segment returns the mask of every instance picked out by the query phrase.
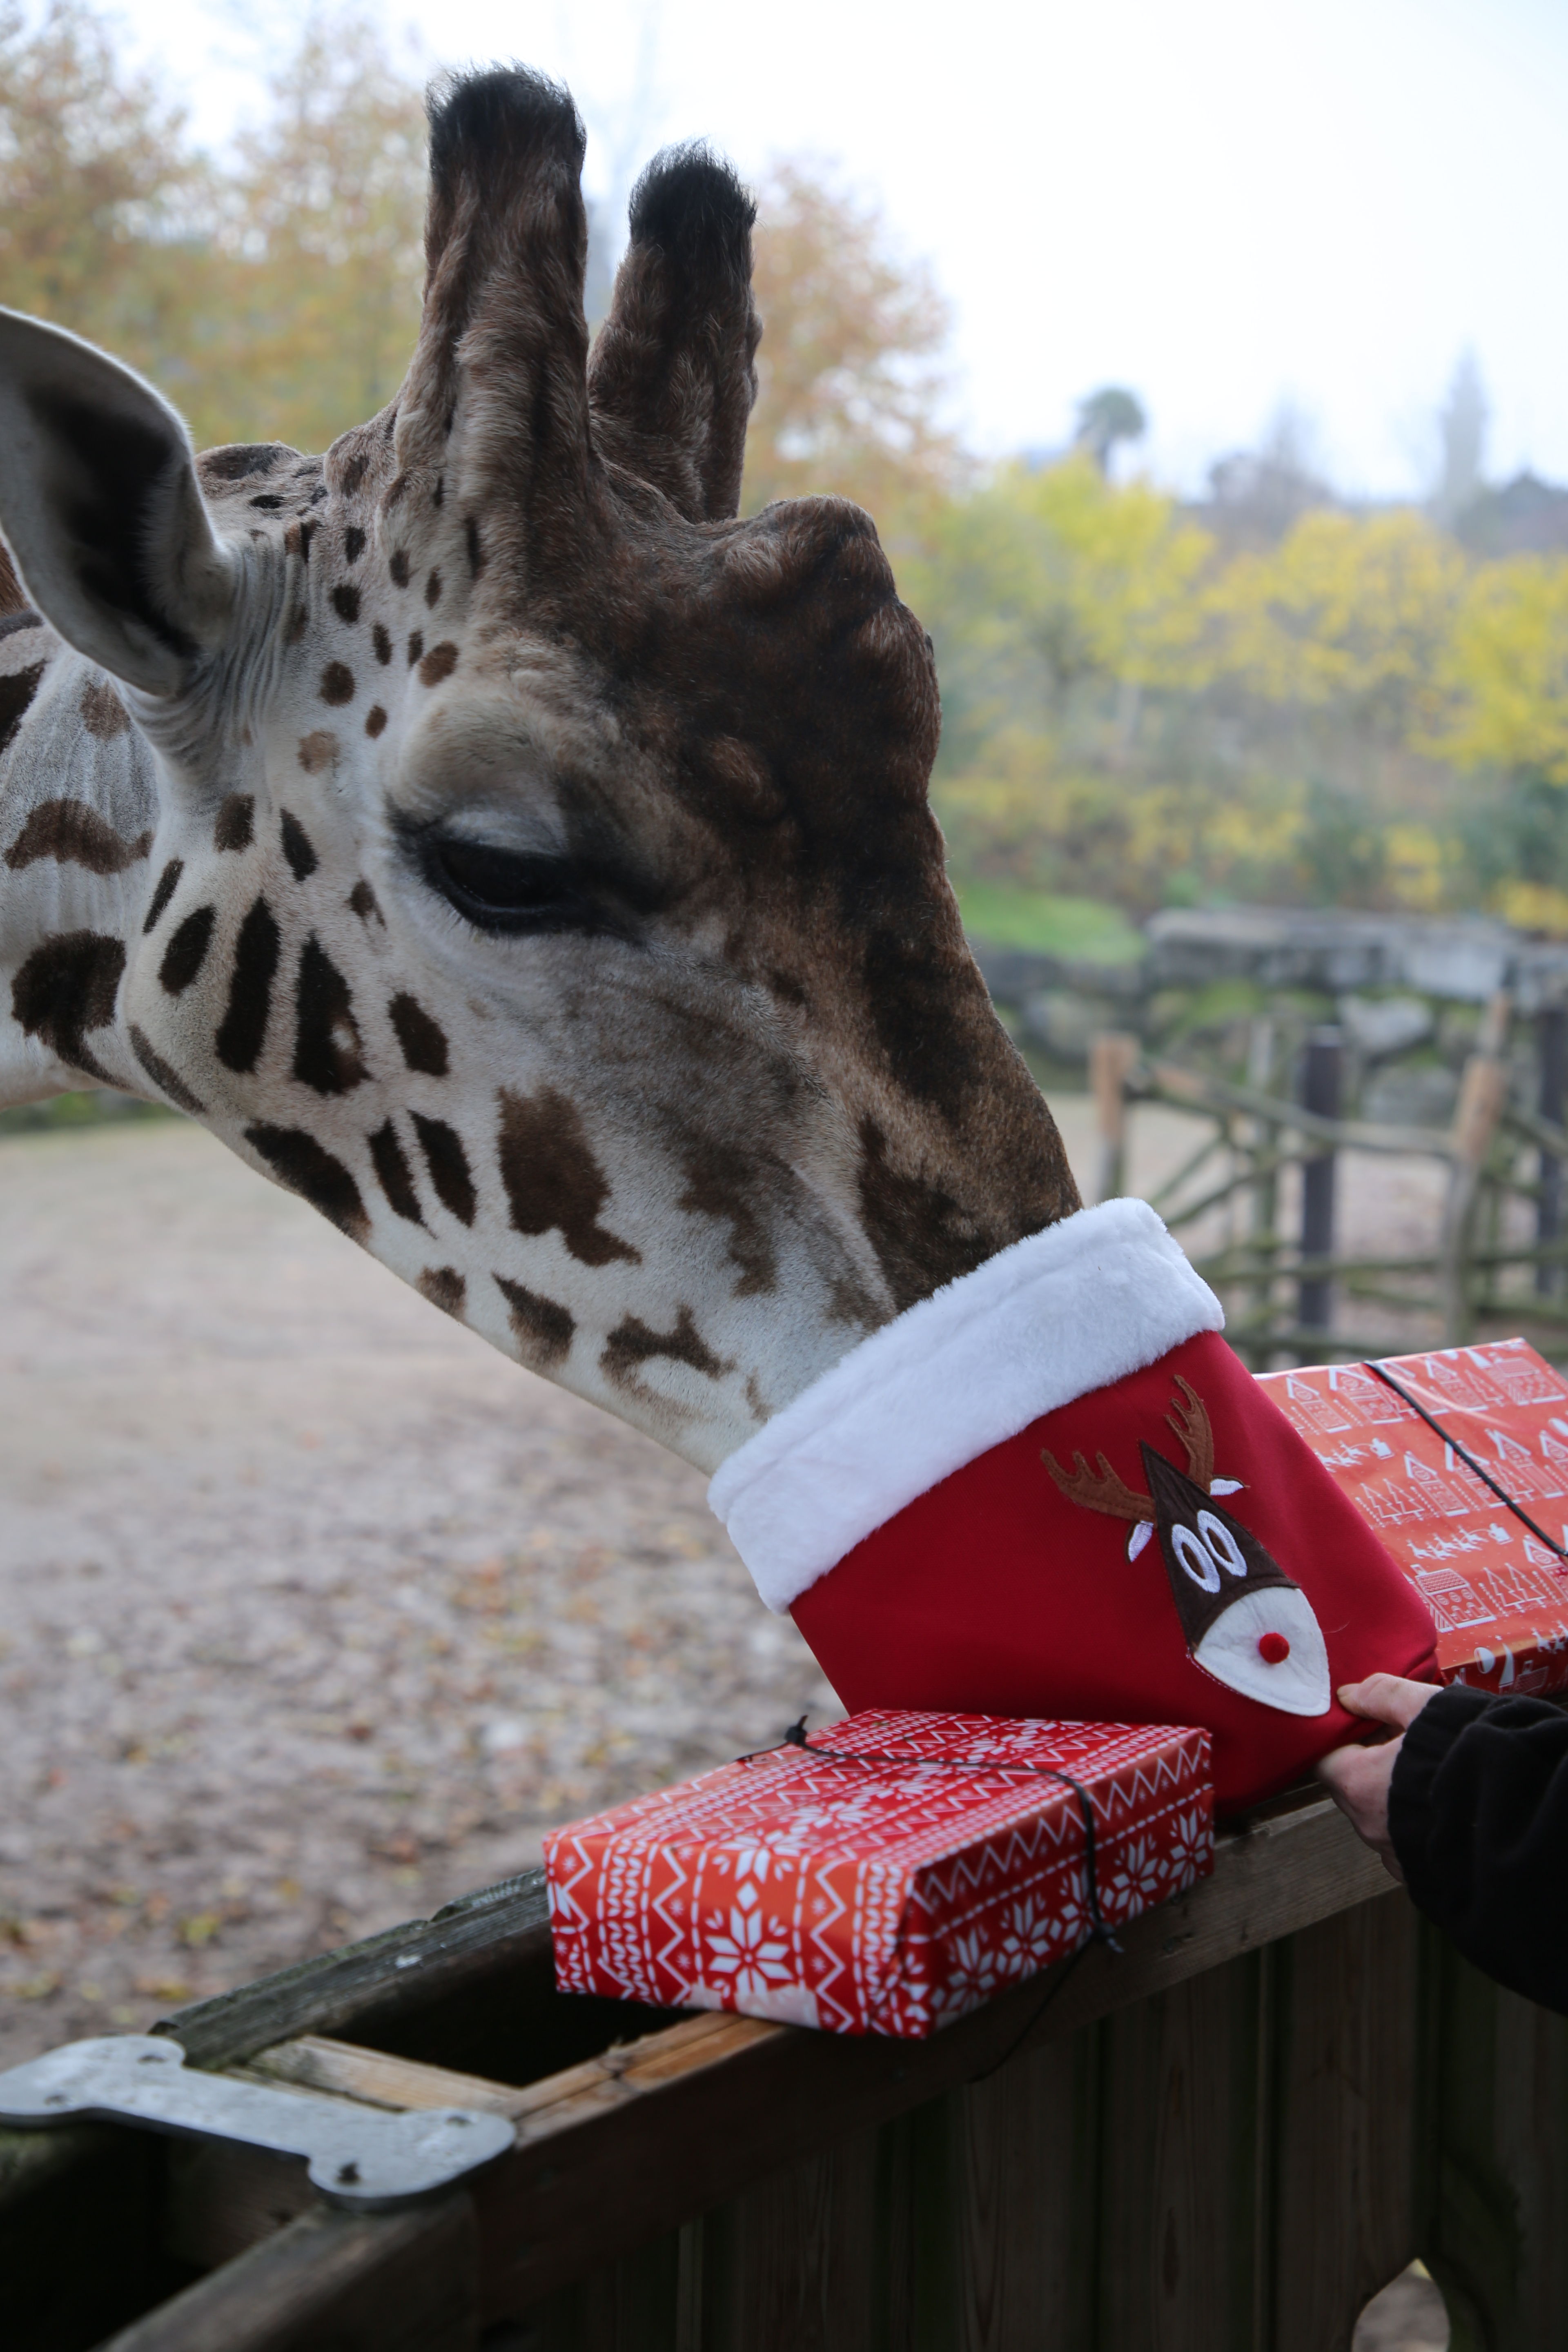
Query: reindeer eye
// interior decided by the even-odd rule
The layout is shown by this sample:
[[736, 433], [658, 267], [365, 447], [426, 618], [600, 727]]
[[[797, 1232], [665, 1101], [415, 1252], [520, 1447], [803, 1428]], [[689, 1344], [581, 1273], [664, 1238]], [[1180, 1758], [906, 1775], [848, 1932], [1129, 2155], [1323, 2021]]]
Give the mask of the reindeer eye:
[[1245, 1578], [1247, 1573], [1247, 1564], [1232, 1532], [1216, 1516], [1205, 1509], [1197, 1514], [1196, 1526], [1209, 1550], [1234, 1578]]
[[1221, 1581], [1219, 1568], [1202, 1537], [1186, 1526], [1177, 1523], [1172, 1529], [1173, 1547], [1187, 1576], [1204, 1591], [1211, 1593], [1219, 1590]]
[[595, 927], [595, 910], [570, 860], [547, 855], [528, 854], [449, 836], [435, 838], [425, 845], [426, 877], [449, 902], [479, 928], [496, 931], [521, 932]]

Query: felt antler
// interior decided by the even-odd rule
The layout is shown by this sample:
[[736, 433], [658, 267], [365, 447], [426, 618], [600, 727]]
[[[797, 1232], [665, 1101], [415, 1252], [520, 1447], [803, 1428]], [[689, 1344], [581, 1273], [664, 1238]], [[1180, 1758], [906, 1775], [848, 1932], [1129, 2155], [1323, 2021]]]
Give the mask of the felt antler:
[[1174, 1410], [1164, 1415], [1167, 1423], [1181, 1440], [1187, 1455], [1190, 1477], [1206, 1494], [1211, 1491], [1214, 1475], [1214, 1435], [1205, 1406], [1187, 1381], [1179, 1374], [1174, 1379], [1186, 1402], [1177, 1402]]
[[1153, 1522], [1156, 1509], [1151, 1498], [1130, 1488], [1112, 1469], [1104, 1452], [1098, 1453], [1099, 1476], [1090, 1471], [1082, 1452], [1074, 1452], [1072, 1473], [1064, 1471], [1049, 1450], [1042, 1450], [1042, 1459], [1060, 1492], [1070, 1501], [1093, 1510], [1133, 1521]]

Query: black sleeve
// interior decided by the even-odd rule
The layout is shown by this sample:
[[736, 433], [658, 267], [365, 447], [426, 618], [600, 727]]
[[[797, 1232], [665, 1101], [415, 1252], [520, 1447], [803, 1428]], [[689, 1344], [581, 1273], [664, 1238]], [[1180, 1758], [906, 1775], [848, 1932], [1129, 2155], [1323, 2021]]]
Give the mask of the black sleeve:
[[1568, 1715], [1546, 1702], [1524, 1697], [1499, 1697], [1454, 1685], [1429, 1702], [1405, 1734], [1392, 1778], [1388, 1817], [1392, 1842], [1413, 1898], [1473, 1964], [1503, 1985], [1561, 2013], [1568, 2013]]

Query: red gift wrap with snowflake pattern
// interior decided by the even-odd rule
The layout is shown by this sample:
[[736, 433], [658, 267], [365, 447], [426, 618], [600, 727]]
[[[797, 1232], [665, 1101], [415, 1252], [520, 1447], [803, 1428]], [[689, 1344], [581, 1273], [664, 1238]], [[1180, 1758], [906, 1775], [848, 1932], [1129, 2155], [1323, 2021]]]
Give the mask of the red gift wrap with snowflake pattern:
[[1260, 1382], [1342, 1488], [1426, 1601], [1437, 1629], [1436, 1659], [1442, 1678], [1500, 1692], [1542, 1693], [1568, 1689], [1568, 1382], [1522, 1338], [1384, 1360], [1384, 1381], [1371, 1365], [1349, 1363], [1263, 1375]]
[[544, 1847], [558, 1988], [675, 2008], [719, 2009], [845, 2032], [922, 2037], [1080, 1947], [1094, 1932], [1081, 1790], [1094, 1824], [1093, 1885], [1103, 1926], [1111, 1929], [1189, 1887], [1213, 1869], [1213, 1799], [1207, 1733], [1183, 1727], [1008, 1720], [969, 1715], [867, 1711], [787, 1747], [732, 1763], [551, 1833]]

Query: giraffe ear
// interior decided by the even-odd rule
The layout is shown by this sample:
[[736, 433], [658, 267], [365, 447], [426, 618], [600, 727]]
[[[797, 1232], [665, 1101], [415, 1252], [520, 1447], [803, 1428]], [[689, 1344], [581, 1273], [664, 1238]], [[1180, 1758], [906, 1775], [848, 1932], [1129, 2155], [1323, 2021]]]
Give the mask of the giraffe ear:
[[587, 220], [579, 184], [586, 135], [568, 93], [540, 74], [508, 68], [436, 84], [430, 102], [430, 193], [426, 232], [426, 275], [418, 346], [396, 407], [395, 448], [399, 473], [386, 497], [390, 529], [405, 528], [396, 513], [411, 483], [439, 479], [482, 530], [487, 561], [500, 551], [510, 573], [544, 580], [579, 566], [591, 463], [586, 383], [587, 331], [583, 307]]
[[234, 564], [215, 532], [196, 483], [189, 434], [173, 407], [132, 372], [63, 330], [0, 309], [0, 522], [33, 602], [67, 641], [118, 678], [155, 695], [172, 695], [185, 686], [198, 659], [220, 642], [234, 600]]
[[661, 490], [692, 521], [733, 517], [739, 505], [747, 422], [758, 388], [753, 359], [762, 327], [752, 299], [752, 231], [757, 205], [729, 166], [700, 143], [665, 151], [650, 163], [632, 194], [629, 247], [618, 270], [611, 310], [594, 348], [589, 381], [596, 439], [605, 456]]

